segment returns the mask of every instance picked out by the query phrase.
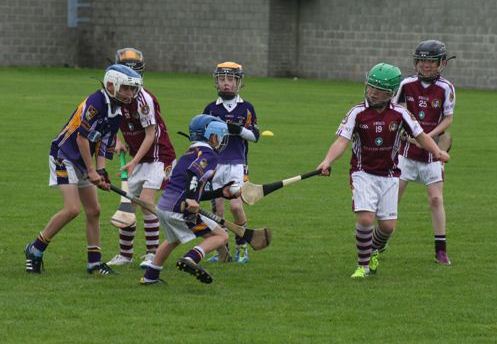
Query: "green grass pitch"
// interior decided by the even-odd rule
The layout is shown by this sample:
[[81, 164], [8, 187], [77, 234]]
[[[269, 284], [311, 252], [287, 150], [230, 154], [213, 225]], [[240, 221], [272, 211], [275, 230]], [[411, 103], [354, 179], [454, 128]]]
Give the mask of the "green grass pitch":
[[[458, 90], [455, 118], [452, 129], [454, 144], [446, 171], [445, 199], [448, 227], [448, 251], [454, 266], [442, 267], [433, 263], [433, 235], [424, 186], [411, 183], [399, 208], [400, 215], [397, 231], [375, 277], [362, 281], [350, 280], [356, 258], [348, 174], [349, 152], [336, 164], [331, 178], [313, 178], [277, 191], [246, 210], [252, 227], [267, 225], [273, 229], [273, 243], [268, 249], [251, 253], [251, 261], [246, 266], [203, 264], [214, 276], [214, 284], [204, 285], [174, 268], [175, 259], [192, 245], [181, 246], [166, 264], [161, 276], [169, 283], [165, 286], [142, 287], [137, 283], [142, 274], [135, 259], [135, 266], [118, 269], [121, 274], [104, 279], [86, 275], [86, 240], [83, 214], [64, 229], [52, 242], [45, 255], [45, 273], [35, 276], [24, 273], [23, 245], [33, 239], [62, 204], [58, 191], [47, 188], [49, 144], [78, 103], [97, 88], [104, 72], [97, 70], [2, 68], [0, 72], [1, 163], [0, 168], [0, 343], [217, 343], [494, 343], [497, 337], [496, 198], [497, 93], [489, 91]], [[360, 83], [260, 78], [248, 78], [241, 95], [255, 105], [261, 130], [273, 130], [275, 137], [262, 137], [259, 143], [250, 145], [250, 176], [254, 183], [267, 183], [312, 170], [322, 159], [341, 119], [350, 107], [361, 100], [364, 88]], [[186, 131], [189, 120], [216, 96], [210, 76], [186, 75], [147, 72], [145, 86], [158, 96], [174, 144], [180, 155], [187, 146], [187, 140], [175, 133], [179, 130]], [[101, 234], [104, 261], [110, 259], [118, 250], [117, 230], [108, 222], [119, 202], [117, 195], [98, 191], [102, 207]], [[138, 257], [145, 251], [140, 215], [134, 254]], [[118, 159], [109, 163], [109, 170], [116, 175]]]

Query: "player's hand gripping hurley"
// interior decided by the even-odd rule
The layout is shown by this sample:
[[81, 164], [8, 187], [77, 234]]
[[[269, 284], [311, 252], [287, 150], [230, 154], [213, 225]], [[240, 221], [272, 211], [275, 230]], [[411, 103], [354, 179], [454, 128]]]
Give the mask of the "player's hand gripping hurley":
[[249, 205], [253, 205], [267, 195], [283, 187], [311, 177], [316, 176], [321, 174], [321, 170], [315, 170], [310, 172], [290, 178], [275, 182], [261, 185], [250, 183], [252, 182], [246, 182], [242, 185], [241, 190], [241, 198], [243, 202]]

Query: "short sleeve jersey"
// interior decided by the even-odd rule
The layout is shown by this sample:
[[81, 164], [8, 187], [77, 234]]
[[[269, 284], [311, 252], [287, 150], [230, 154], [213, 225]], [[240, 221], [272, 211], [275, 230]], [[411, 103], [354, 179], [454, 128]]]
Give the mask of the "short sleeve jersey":
[[[257, 118], [255, 110], [251, 103], [248, 102], [237, 96], [237, 102], [233, 109], [229, 111], [224, 106], [221, 98], [207, 105], [203, 112], [203, 113], [218, 117], [227, 123], [231, 123], [239, 125], [253, 132], [254, 135], [257, 141], [259, 137], [259, 132], [257, 124]], [[219, 155], [219, 162], [223, 164], [248, 164], [248, 141], [238, 136], [231, 135], [229, 139], [227, 146]]]
[[[393, 101], [395, 103], [405, 103], [408, 110], [412, 113], [426, 133], [431, 132], [442, 120], [446, 116], [453, 116], [455, 105], [455, 93], [454, 86], [448, 81], [441, 77], [434, 82], [425, 86], [417, 76], [411, 76], [402, 81], [398, 92]], [[410, 159], [428, 163], [436, 160], [431, 153], [408, 142], [404, 141], [400, 150], [400, 154]]]
[[350, 110], [343, 120], [336, 133], [338, 135], [352, 141], [352, 152], [350, 173], [358, 171], [364, 171], [373, 175], [397, 177], [401, 174], [397, 166], [398, 160], [397, 156], [400, 145], [400, 135], [402, 127], [414, 137], [422, 133], [422, 130], [419, 124], [406, 109], [397, 105], [389, 104], [380, 114], [374, 109], [367, 106], [367, 101], [354, 107]]
[[81, 102], [68, 121], [57, 136], [52, 142], [50, 151], [50, 155], [56, 158], [69, 160], [84, 173], [86, 172], [86, 166], [81, 156], [76, 140], [78, 134], [88, 139], [90, 146], [90, 151], [92, 156], [96, 155], [105, 157], [107, 159], [112, 159], [115, 146], [115, 140], [116, 134], [119, 128], [121, 117], [121, 107], [111, 100], [104, 90], [99, 90], [91, 95]]
[[166, 125], [161, 116], [160, 106], [156, 97], [148, 91], [142, 88], [137, 97], [131, 104], [124, 105], [122, 110], [123, 114], [123, 118], [120, 125], [121, 132], [132, 156], [135, 156], [145, 138], [145, 128], [152, 125], [156, 125], [154, 142], [146, 154], [139, 163], [161, 161], [167, 166], [171, 164], [176, 157], [175, 151], [169, 137]]
[[172, 171], [171, 176], [158, 204], [159, 209], [181, 213], [181, 205], [184, 201], [186, 197], [187, 177], [189, 172], [194, 174], [198, 178], [198, 183], [197, 191], [194, 198], [199, 201], [207, 181], [211, 180], [215, 172], [218, 162], [218, 155], [208, 144], [201, 142], [196, 142], [190, 146], [186, 153], [179, 158], [176, 165]]

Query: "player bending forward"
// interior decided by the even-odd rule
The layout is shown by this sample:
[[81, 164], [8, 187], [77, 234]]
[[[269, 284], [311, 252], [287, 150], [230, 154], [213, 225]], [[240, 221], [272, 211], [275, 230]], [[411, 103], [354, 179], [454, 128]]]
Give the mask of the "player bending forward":
[[112, 159], [115, 142], [115, 138], [121, 118], [121, 106], [132, 102], [142, 87], [142, 79], [140, 75], [128, 67], [120, 65], [111, 65], [106, 71], [103, 82], [103, 88], [87, 97], [75, 110], [67, 123], [57, 137], [52, 141], [49, 158], [50, 174], [49, 186], [58, 186], [63, 198], [63, 208], [54, 215], [43, 230], [32, 243], [28, 243], [25, 248], [26, 264], [26, 271], [30, 273], [41, 273], [43, 261], [43, 255], [50, 242], [61, 229], [79, 215], [82, 204], [86, 217], [88, 263], [87, 268], [88, 273], [106, 275], [113, 273], [112, 269], [101, 261], [100, 236], [100, 208], [95, 185], [108, 191], [110, 182], [105, 169], [105, 159]]
[[351, 278], [364, 278], [375, 272], [378, 266], [378, 259], [371, 259], [373, 231], [376, 219], [380, 230], [392, 232], [396, 226], [399, 180], [400, 171], [397, 166], [397, 155], [400, 143], [401, 129], [404, 128], [424, 148], [442, 161], [446, 161], [450, 158], [445, 151], [441, 151], [433, 140], [424, 132], [419, 124], [405, 108], [390, 102], [398, 88], [401, 80], [401, 72], [397, 67], [384, 63], [380, 63], [372, 68], [367, 75], [364, 102], [353, 107], [344, 118], [336, 133], [338, 137], [330, 147], [323, 161], [318, 165], [317, 169], [321, 169], [323, 175], [330, 175], [329, 169], [333, 162], [343, 154], [351, 140], [352, 141], [351, 176], [353, 199], [353, 209], [356, 215], [356, 223], [355, 228], [358, 265]]
[[199, 244], [195, 246], [176, 262], [177, 269], [193, 275], [202, 283], [211, 283], [213, 279], [210, 274], [199, 265], [206, 254], [227, 243], [228, 235], [217, 223], [199, 214], [199, 201], [221, 197], [230, 198], [239, 197], [239, 192], [232, 194], [229, 190], [231, 183], [212, 191], [204, 192], [205, 183], [213, 177], [218, 163], [218, 152], [221, 152], [226, 145], [228, 137], [228, 127], [224, 122], [212, 116], [202, 114], [194, 117], [191, 121], [189, 127], [191, 145], [184, 155], [180, 157], [172, 172], [169, 182], [159, 202], [157, 209], [162, 228], [165, 230], [167, 240], [160, 245], [152, 262], [147, 268], [141, 283], [145, 285], [154, 284], [160, 282], [159, 276], [163, 265], [173, 250], [181, 244], [186, 243], [200, 236], [205, 239]]
[[[170, 141], [165, 123], [161, 116], [160, 106], [156, 97], [143, 87], [134, 101], [123, 106], [123, 117], [120, 125], [120, 129], [125, 141], [126, 145], [121, 144], [119, 140], [116, 146], [116, 152], [127, 151], [133, 158], [122, 169], [128, 172], [128, 182], [129, 192], [140, 197], [144, 202], [155, 203], [155, 193], [160, 190], [166, 177], [165, 172], [171, 169], [174, 160], [176, 156], [173, 146]], [[134, 239], [136, 232], [136, 223], [119, 224], [119, 237], [120, 253], [109, 261], [107, 265], [124, 265], [132, 262], [134, 251]], [[142, 257], [141, 268], [145, 268], [151, 261], [159, 244], [159, 219], [152, 213], [142, 207], [146, 246], [146, 254]], [[133, 48], [126, 48], [116, 51], [115, 63], [128, 66], [143, 76], [144, 68], [144, 60], [141, 52]]]

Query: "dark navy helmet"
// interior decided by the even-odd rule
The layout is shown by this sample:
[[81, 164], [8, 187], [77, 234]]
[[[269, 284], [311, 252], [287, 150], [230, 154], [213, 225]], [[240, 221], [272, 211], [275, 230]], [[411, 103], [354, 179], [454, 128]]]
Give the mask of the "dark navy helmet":
[[[419, 79], [426, 82], [432, 82], [440, 77], [441, 73], [447, 64], [448, 60], [455, 58], [455, 55], [447, 59], [447, 52], [445, 44], [443, 42], [436, 40], [427, 40], [419, 43], [414, 52], [413, 57], [414, 66], [417, 72]], [[423, 74], [421, 68], [418, 68], [418, 63], [421, 61], [433, 61], [437, 62], [438, 66], [437, 71], [428, 75]]]
[[413, 55], [415, 62], [418, 60], [435, 60], [440, 61], [447, 59], [447, 51], [444, 43], [440, 41], [436, 40], [427, 40], [419, 43], [415, 50]]

